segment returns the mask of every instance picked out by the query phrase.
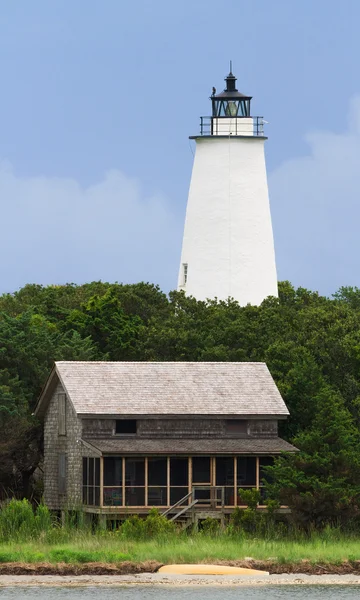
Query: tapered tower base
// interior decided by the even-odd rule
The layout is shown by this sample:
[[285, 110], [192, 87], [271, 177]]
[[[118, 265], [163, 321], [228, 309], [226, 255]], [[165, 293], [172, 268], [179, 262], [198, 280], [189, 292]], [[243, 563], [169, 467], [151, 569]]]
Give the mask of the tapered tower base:
[[[259, 305], [267, 296], [277, 296], [277, 276], [264, 151], [265, 138], [258, 119], [246, 113], [250, 108], [250, 98], [231, 90], [213, 97], [213, 116], [209, 121], [209, 130], [204, 133], [202, 117], [202, 135], [193, 137], [197, 141], [186, 215], [178, 287], [198, 300], [215, 299], [225, 300], [232, 297], [242, 305]], [[244, 117], [228, 117], [240, 109], [242, 102]], [[226, 112], [221, 118], [221, 110]]]

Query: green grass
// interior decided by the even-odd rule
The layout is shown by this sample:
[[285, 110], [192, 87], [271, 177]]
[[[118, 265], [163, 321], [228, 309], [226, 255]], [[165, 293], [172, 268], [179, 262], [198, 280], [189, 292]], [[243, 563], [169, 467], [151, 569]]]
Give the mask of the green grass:
[[[269, 520], [259, 519], [254, 512], [245, 511], [237, 514], [233, 521], [225, 531], [220, 533], [218, 521], [204, 519], [202, 531], [186, 534], [154, 510], [144, 519], [134, 516], [128, 517], [117, 531], [102, 530], [99, 522], [97, 531], [91, 530], [95, 523], [86, 522], [82, 513], [73, 511], [67, 514], [64, 526], [54, 519], [45, 505], [39, 505], [35, 511], [27, 500], [13, 500], [4, 504], [0, 512], [0, 563], [11, 562], [33, 563], [46, 562], [53, 563], [82, 564], [91, 562], [115, 564], [127, 561], [141, 562], [152, 560], [162, 563], [191, 563], [242, 560], [250, 557], [255, 560], [270, 560], [274, 562], [293, 564], [305, 560], [315, 563], [325, 563], [338, 564], [347, 560], [360, 560], [360, 535], [342, 533], [340, 529], [327, 527], [322, 531], [314, 531], [308, 536], [301, 530], [287, 527], [283, 522], [275, 523], [269, 515]], [[248, 532], [258, 531], [257, 535]]]
[[164, 563], [193, 563], [224, 560], [239, 560], [249, 557], [258, 560], [271, 560], [281, 563], [296, 563], [306, 559], [313, 563], [340, 563], [345, 560], [360, 560], [360, 539], [342, 537], [337, 540], [331, 540], [317, 536], [312, 539], [301, 541], [269, 541], [258, 539], [235, 539], [224, 536], [213, 538], [201, 535], [195, 535], [191, 537], [171, 537], [146, 541], [134, 541], [124, 540], [115, 535], [88, 535], [80, 534], [68, 543], [51, 544], [36, 542], [19, 543], [11, 542], [0, 544], [0, 563], [9, 562], [27, 562], [31, 563], [46, 562], [56, 563], [63, 562], [73, 564], [92, 562], [117, 563], [129, 560], [137, 562], [149, 560], [154, 560]]

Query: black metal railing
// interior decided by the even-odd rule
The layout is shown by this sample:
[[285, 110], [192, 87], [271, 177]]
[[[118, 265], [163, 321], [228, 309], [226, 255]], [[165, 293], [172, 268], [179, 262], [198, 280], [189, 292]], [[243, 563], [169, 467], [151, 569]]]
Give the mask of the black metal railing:
[[247, 136], [264, 137], [264, 118], [259, 116], [251, 117], [220, 117], [202, 116], [200, 119], [200, 136], [229, 136], [233, 135], [242, 136]]

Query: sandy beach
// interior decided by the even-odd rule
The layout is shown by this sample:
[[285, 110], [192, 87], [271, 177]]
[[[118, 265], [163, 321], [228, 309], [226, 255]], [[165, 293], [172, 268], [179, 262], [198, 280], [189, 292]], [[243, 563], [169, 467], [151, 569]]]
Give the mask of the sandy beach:
[[97, 586], [106, 587], [129, 586], [158, 586], [222, 586], [226, 587], [241, 586], [300, 585], [360, 585], [360, 575], [318, 575], [296, 574], [292, 575], [286, 574], [257, 577], [247, 576], [215, 576], [161, 575], [157, 573], [143, 573], [131, 575], [88, 575], [70, 576], [48, 575], [0, 575], [0, 588], [19, 586], [28, 587], [93, 587]]

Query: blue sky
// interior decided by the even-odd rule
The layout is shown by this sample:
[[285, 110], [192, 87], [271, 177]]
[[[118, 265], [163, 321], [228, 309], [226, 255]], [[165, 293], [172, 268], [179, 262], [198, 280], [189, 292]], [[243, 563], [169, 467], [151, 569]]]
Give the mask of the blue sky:
[[279, 277], [329, 295], [343, 285], [360, 285], [360, 237], [357, 229], [360, 216], [360, 73], [358, 63], [360, 52], [360, 3], [356, 0], [237, 0], [219, 1], [185, 0], [179, 3], [162, 0], [127, 2], [120, 0], [18, 0], [0, 5], [0, 216], [0, 292], [10, 292], [29, 282], [46, 284], [98, 280], [133, 282], [143, 280], [158, 283], [166, 292], [176, 286], [182, 231], [193, 157], [188, 136], [198, 132], [199, 116], [209, 114], [209, 96], [213, 84], [220, 90], [231, 58], [240, 90], [253, 96], [253, 114], [263, 115], [268, 122], [267, 163]]

